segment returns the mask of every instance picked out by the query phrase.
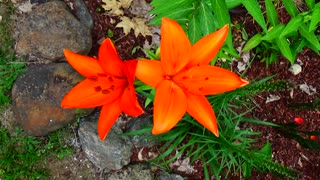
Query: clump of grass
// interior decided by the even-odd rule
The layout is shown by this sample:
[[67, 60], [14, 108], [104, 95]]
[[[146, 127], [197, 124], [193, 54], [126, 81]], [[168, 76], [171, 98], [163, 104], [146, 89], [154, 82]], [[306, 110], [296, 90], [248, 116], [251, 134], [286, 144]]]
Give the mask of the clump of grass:
[[25, 67], [24, 63], [18, 61], [14, 55], [13, 47], [13, 41], [10, 34], [12, 30], [10, 17], [15, 11], [15, 10], [11, 2], [0, 2], [1, 21], [0, 22], [0, 45], [1, 43], [0, 50], [0, 106], [10, 102], [9, 92], [14, 82], [18, 75], [24, 71]]
[[60, 159], [69, 155], [72, 153], [72, 149], [68, 142], [63, 138], [67, 134], [70, 138], [70, 131], [67, 129], [63, 129], [51, 134], [43, 140], [32, 136], [24, 136], [22, 129], [17, 129], [15, 135], [9, 135], [8, 130], [4, 128], [0, 128], [0, 179], [37, 179], [51, 176], [49, 170], [42, 168], [38, 165], [47, 158], [54, 156], [58, 157]]
[[[297, 173], [294, 170], [274, 162], [271, 157], [272, 151], [270, 143], [266, 142], [262, 147], [258, 147], [254, 144], [258, 139], [261, 134], [260, 132], [255, 132], [247, 128], [241, 128], [241, 124], [246, 123], [251, 123], [275, 127], [279, 127], [279, 125], [272, 123], [248, 118], [244, 116], [254, 108], [250, 100], [254, 94], [261, 92], [272, 91], [277, 91], [289, 88], [290, 84], [285, 81], [278, 81], [272, 82], [268, 81], [273, 77], [268, 77], [258, 82], [254, 82], [242, 88], [229, 92], [207, 97], [212, 106], [215, 111], [218, 120], [219, 128], [219, 137], [215, 136], [196, 121], [188, 115], [185, 115], [181, 121], [177, 124], [175, 128], [168, 132], [157, 136], [160, 141], [164, 143], [159, 150], [161, 154], [156, 158], [151, 161], [157, 165], [164, 167], [180, 158], [190, 158], [191, 164], [200, 159], [203, 165], [205, 179], [211, 179], [211, 176], [215, 176], [216, 180], [222, 177], [228, 177], [235, 174], [241, 178], [250, 178], [253, 167], [262, 172], [270, 172], [279, 176], [296, 177]], [[138, 85], [139, 93], [143, 91], [147, 98], [153, 99], [152, 94], [148, 88]], [[139, 131], [144, 133], [147, 129]]]

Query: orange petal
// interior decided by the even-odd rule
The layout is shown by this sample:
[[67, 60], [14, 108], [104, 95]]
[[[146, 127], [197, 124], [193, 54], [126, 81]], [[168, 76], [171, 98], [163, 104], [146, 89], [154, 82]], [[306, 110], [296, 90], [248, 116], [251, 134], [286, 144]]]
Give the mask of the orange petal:
[[198, 95], [191, 93], [187, 93], [187, 112], [202, 125], [209, 130], [218, 137], [219, 136], [217, 122], [215, 114], [210, 104], [206, 98], [202, 95]]
[[98, 122], [98, 129], [97, 127], [99, 138], [103, 141], [106, 137], [111, 128], [118, 118], [121, 113], [120, 105], [118, 104], [121, 103], [117, 100], [113, 102], [103, 106], [100, 112], [100, 116]]
[[242, 79], [237, 75], [232, 72], [225, 69], [214, 66], [196, 66], [174, 77], [174, 81], [181, 87], [187, 91], [197, 94], [204, 95], [209, 95], [221, 93], [235, 89], [243, 86], [248, 84], [248, 82]]
[[160, 61], [152, 60], [139, 60], [137, 65], [136, 74], [135, 74], [137, 78], [146, 84], [147, 84], [153, 87], [157, 87], [158, 84], [163, 80], [164, 76], [161, 66], [161, 65]]
[[[85, 79], [74, 87], [64, 98], [62, 101], [61, 106], [65, 108], [88, 108], [100, 106], [104, 105], [113, 101], [117, 98], [119, 98], [123, 91], [123, 86], [116, 86], [113, 84], [106, 84], [106, 82], [103, 84], [98, 80]], [[111, 91], [110, 87], [113, 86], [112, 90]]]
[[132, 83], [133, 84], [135, 77], [135, 73], [138, 61], [139, 60], [127, 60], [129, 61], [124, 61], [124, 68], [123, 66], [126, 77], [127, 75], [128, 81], [130, 84]]
[[182, 57], [190, 51], [191, 45], [188, 39], [183, 30], [178, 23], [172, 20], [166, 18], [162, 18], [161, 35], [160, 50], [161, 62], [163, 69], [164, 73], [168, 75], [172, 75], [179, 71], [180, 70], [186, 65], [187, 61], [182, 61]]
[[185, 54], [187, 55], [183, 58], [187, 58], [183, 61], [187, 61], [189, 62], [187, 66], [189, 68], [196, 65], [208, 65], [213, 59], [219, 51], [222, 46], [223, 45], [228, 33], [228, 25], [225, 25], [224, 27], [206, 36], [201, 39], [195, 44], [192, 47], [189, 54]]
[[70, 51], [65, 49], [64, 52], [64, 54], [67, 60], [72, 67], [82, 75], [86, 77], [95, 76], [97, 76], [98, 73], [104, 73], [97, 59], [96, 59], [86, 56], [74, 53]]
[[128, 115], [131, 116], [135, 117], [142, 114], [143, 112], [143, 110], [139, 104], [136, 97], [136, 93], [133, 86], [131, 87], [129, 87], [125, 88], [124, 92], [123, 92], [120, 103], [121, 110]]
[[115, 48], [112, 42], [109, 38], [106, 38], [102, 43], [99, 49], [98, 58], [100, 63], [102, 67], [105, 72], [115, 76], [123, 76], [122, 68], [123, 64], [121, 63], [123, 63], [119, 57]]
[[152, 131], [153, 134], [158, 134], [167, 132], [175, 126], [183, 116], [185, 114], [187, 107], [187, 102], [185, 93], [176, 85], [173, 82], [168, 80], [164, 80], [159, 84], [157, 89], [156, 92], [154, 104], [154, 116], [153, 120], [154, 124]]

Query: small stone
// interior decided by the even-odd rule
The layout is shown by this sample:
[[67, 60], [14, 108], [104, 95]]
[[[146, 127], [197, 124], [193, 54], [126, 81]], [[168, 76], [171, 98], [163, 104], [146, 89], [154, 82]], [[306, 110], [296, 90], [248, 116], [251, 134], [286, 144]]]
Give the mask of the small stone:
[[76, 72], [68, 63], [60, 63], [58, 64], [36, 65], [28, 67], [27, 71], [19, 76], [13, 86], [12, 91], [13, 110], [16, 116], [17, 124], [21, 126], [29, 135], [42, 136], [61, 128], [67, 124], [75, 120], [76, 115], [80, 112], [86, 114], [90, 113], [93, 109], [84, 109], [79, 112], [74, 109], [63, 109], [60, 105], [63, 98], [74, 86], [84, 78]]
[[105, 169], [105, 173], [114, 170], [120, 170], [124, 166], [129, 164], [132, 153], [133, 146], [131, 141], [129, 137], [120, 135], [123, 133], [120, 127], [115, 123], [104, 141], [100, 140], [100, 139], [97, 133], [97, 120], [99, 115], [97, 112], [93, 117], [89, 117], [95, 120], [93, 121], [86, 118], [86, 120], [80, 122], [80, 126], [78, 131], [81, 145], [83, 150], [90, 161], [96, 166], [102, 169]]
[[308, 84], [304, 83], [305, 84], [300, 84], [299, 87], [300, 90], [307, 94], [311, 96], [317, 93], [316, 88], [314, 88], [314, 87], [310, 85], [310, 87]]
[[148, 164], [136, 164], [134, 165], [129, 165], [126, 169], [122, 169], [121, 171], [114, 172], [107, 175], [106, 179], [111, 180], [117, 180], [121, 179], [126, 180], [152, 180], [154, 179], [152, 174], [151, 169]]
[[160, 180], [181, 180], [185, 179], [181, 176], [176, 174], [165, 174], [161, 175], [157, 178]]
[[14, 33], [14, 38], [16, 41], [16, 51], [18, 54], [26, 57], [27, 61], [31, 61], [30, 57], [34, 56], [40, 59], [46, 59], [52, 61], [56, 61], [63, 60], [64, 55], [63, 53], [63, 49], [68, 49], [74, 52], [85, 54], [89, 52], [92, 46], [91, 29], [79, 22], [69, 11], [65, 3], [64, 2], [55, 0], [38, 5], [30, 12], [18, 19]]
[[289, 69], [290, 72], [294, 75], [299, 75], [297, 74], [301, 73], [302, 69], [301, 65], [297, 64], [293, 64]]
[[[159, 143], [158, 142], [155, 138], [156, 137], [152, 135], [151, 132], [147, 132], [147, 133], [140, 134], [138, 135], [130, 136], [135, 147], [151, 147]], [[128, 132], [132, 132], [140, 130], [147, 127], [151, 127], [152, 125], [152, 117], [140, 117], [136, 118], [133, 118], [128, 124]]]
[[267, 99], [265, 103], [268, 103], [279, 100], [280, 98], [280, 96], [271, 94], [267, 97]]

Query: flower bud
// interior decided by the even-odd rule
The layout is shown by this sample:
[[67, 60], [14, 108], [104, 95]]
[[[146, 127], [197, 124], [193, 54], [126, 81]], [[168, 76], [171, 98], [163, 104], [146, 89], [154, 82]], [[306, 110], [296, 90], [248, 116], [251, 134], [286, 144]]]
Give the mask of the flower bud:
[[295, 119], [294, 117], [294, 122], [299, 125], [302, 125], [304, 123], [304, 119], [300, 117], [296, 117]]

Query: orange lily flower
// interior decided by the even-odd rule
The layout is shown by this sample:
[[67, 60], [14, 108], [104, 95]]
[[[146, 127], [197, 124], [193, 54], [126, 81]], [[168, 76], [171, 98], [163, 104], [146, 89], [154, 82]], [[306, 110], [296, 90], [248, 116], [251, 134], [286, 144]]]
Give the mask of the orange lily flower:
[[217, 122], [214, 112], [210, 104], [204, 95], [211, 95], [226, 92], [248, 84], [248, 81], [242, 79], [230, 71], [214, 66], [208, 65], [217, 53], [223, 44], [227, 36], [228, 30], [228, 25], [215, 32], [204, 37], [192, 46], [182, 28], [175, 21], [165, 18], [162, 19], [160, 50], [161, 61], [149, 60], [139, 60], [136, 71], [136, 77], [147, 84], [157, 89], [154, 102], [154, 114], [153, 119], [154, 125], [152, 131], [153, 134], [158, 134], [166, 132], [173, 128], [183, 116], [187, 112], [205, 127], [218, 137], [219, 136]]
[[117, 119], [119, 115], [123, 112], [131, 116], [137, 116], [144, 113], [137, 100], [136, 95], [133, 83], [134, 83], [134, 74], [138, 60], [132, 60], [123, 62], [119, 57], [113, 44], [110, 39], [107, 39], [102, 42], [98, 55], [98, 59], [93, 58], [74, 53], [68, 50], [64, 50], [64, 54], [70, 65], [82, 75], [87, 78], [77, 85], [66, 95], [62, 101], [61, 106], [65, 108], [90, 108], [100, 106], [102, 106], [98, 123], [98, 133], [101, 140], [104, 140], [109, 131]]

